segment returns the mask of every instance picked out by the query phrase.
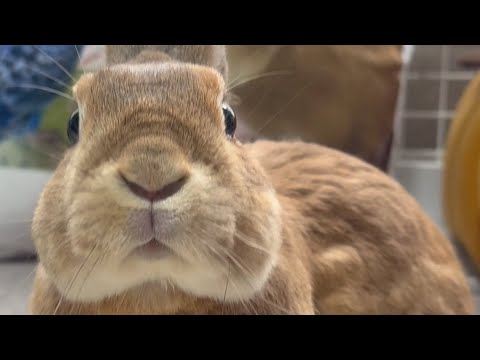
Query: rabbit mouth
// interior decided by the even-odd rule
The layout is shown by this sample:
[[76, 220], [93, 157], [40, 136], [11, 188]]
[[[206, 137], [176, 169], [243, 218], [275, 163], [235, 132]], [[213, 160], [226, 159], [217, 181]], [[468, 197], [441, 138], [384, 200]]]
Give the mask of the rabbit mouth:
[[159, 241], [155, 238], [152, 239], [145, 243], [135, 248], [134, 254], [148, 260], [155, 260], [162, 259], [172, 254], [172, 252], [166, 245]]

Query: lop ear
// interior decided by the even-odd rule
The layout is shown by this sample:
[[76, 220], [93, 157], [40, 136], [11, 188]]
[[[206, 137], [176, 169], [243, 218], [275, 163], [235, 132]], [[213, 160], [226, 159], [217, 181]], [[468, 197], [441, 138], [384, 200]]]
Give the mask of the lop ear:
[[148, 52], [154, 61], [153, 52], [159, 52], [166, 55], [173, 60], [207, 66], [214, 68], [222, 75], [225, 82], [228, 80], [228, 70], [225, 45], [106, 45], [106, 54], [107, 64], [111, 65], [129, 62], [135, 59], [142, 53], [144, 54]]

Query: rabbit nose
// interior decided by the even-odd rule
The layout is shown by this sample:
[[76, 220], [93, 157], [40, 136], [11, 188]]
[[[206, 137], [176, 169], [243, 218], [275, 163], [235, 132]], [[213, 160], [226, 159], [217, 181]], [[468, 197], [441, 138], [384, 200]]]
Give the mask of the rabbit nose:
[[183, 186], [187, 179], [186, 175], [173, 182], [168, 184], [157, 190], [153, 191], [148, 190], [143, 187], [142, 186], [127, 179], [124, 175], [120, 174], [120, 176], [132, 193], [133, 192], [137, 197], [143, 198], [152, 202], [163, 200], [173, 195], [179, 191]]

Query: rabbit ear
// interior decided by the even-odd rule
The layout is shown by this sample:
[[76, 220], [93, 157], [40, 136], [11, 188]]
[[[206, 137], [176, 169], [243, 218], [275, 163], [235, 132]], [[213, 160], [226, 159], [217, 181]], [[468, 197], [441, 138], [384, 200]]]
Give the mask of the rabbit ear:
[[208, 66], [212, 67], [221, 73], [225, 81], [227, 81], [228, 72], [225, 45], [106, 45], [106, 54], [107, 64], [111, 65], [128, 62], [135, 59], [141, 53], [145, 51], [152, 52], [161, 52], [167, 55], [171, 58], [178, 61]]

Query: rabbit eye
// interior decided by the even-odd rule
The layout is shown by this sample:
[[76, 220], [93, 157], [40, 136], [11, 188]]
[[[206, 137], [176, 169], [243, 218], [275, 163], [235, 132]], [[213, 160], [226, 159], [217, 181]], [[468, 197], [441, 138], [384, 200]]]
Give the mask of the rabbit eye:
[[77, 142], [78, 141], [79, 133], [79, 110], [77, 109], [71, 116], [68, 122], [67, 133], [68, 138], [71, 143], [73, 144]]
[[237, 123], [236, 122], [236, 116], [234, 112], [231, 107], [226, 104], [225, 103], [222, 107], [224, 116], [225, 126], [225, 131], [228, 136], [233, 137], [233, 136], [235, 132]]

